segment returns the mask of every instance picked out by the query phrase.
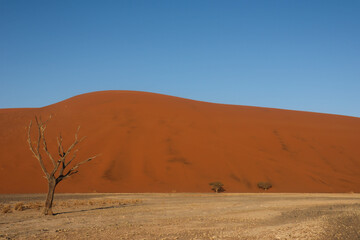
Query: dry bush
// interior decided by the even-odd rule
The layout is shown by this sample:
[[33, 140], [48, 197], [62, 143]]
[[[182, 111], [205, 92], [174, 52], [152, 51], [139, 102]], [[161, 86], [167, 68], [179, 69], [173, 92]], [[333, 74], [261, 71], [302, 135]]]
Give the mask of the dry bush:
[[271, 188], [272, 186], [272, 184], [268, 182], [260, 182], [257, 184], [258, 188], [265, 190], [267, 190]]
[[29, 202], [27, 203], [19, 202], [14, 205], [14, 209], [17, 211], [22, 211], [30, 209], [40, 210], [43, 205], [43, 203], [39, 202]]
[[43, 207], [43, 203], [39, 202], [30, 202], [25, 205], [26, 207], [26, 209], [34, 209], [39, 210]]
[[59, 201], [54, 204], [54, 206], [69, 208], [69, 207], [86, 206], [116, 206], [131, 205], [141, 203], [142, 201], [138, 199], [130, 200], [126, 200], [108, 199], [94, 199], [90, 200], [75, 200]]
[[135, 199], [131, 200], [126, 200], [128, 201], [124, 203], [126, 204], [139, 204], [143, 202], [141, 199]]
[[20, 203], [16, 203], [14, 207], [15, 210], [18, 211], [22, 211], [26, 209], [26, 208], [23, 202], [18, 202]]
[[4, 205], [1, 209], [1, 213], [3, 214], [8, 213], [12, 213], [13, 212], [12, 209], [11, 205]]

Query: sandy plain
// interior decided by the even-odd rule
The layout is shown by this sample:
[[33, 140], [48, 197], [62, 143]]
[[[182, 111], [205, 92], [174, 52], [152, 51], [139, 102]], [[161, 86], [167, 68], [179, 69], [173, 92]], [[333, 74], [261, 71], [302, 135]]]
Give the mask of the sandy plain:
[[[360, 233], [360, 194], [311, 194], [273, 193], [253, 194], [223, 193], [219, 194], [211, 193], [175, 193], [101, 194], [57, 194], [55, 198], [55, 216], [41, 216], [41, 210], [31, 209], [0, 214], [0, 239], [352, 239], [359, 239]], [[6, 195], [2, 194], [0, 198], [0, 205], [13, 204], [20, 202], [26, 203], [40, 201], [44, 198], [43, 194], [25, 194]], [[91, 201], [96, 203], [103, 202], [106, 204], [82, 204]], [[76, 202], [81, 204], [70, 204]]]

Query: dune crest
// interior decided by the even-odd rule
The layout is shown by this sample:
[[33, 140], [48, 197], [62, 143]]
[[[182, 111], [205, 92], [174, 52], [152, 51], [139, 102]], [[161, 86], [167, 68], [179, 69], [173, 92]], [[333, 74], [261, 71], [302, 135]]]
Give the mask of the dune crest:
[[46, 192], [47, 184], [36, 159], [32, 157], [26, 142], [26, 128], [35, 115], [45, 118], [52, 114], [52, 119], [48, 122], [47, 137], [50, 151], [56, 153], [56, 136], [61, 132], [65, 145], [72, 142], [77, 126], [82, 126], [79, 135], [88, 137], [80, 145], [78, 161], [95, 154], [102, 154], [96, 160], [81, 167], [79, 173], [61, 183], [56, 192], [211, 192], [210, 182], [221, 181], [227, 192], [261, 192], [257, 186], [257, 182], [271, 182], [273, 187], [268, 192], [360, 192], [360, 119], [353, 117], [265, 108], [208, 103], [151, 93], [127, 91], [104, 91], [80, 95], [46, 107], [29, 109], [0, 109], [0, 193], [29, 193]]

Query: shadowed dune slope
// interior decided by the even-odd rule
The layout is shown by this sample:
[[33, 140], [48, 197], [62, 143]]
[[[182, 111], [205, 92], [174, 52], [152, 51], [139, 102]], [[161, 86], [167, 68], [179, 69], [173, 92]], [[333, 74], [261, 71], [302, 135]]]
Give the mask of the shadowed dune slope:
[[360, 192], [360, 119], [352, 117], [274, 109], [209, 103], [150, 93], [126, 91], [106, 91], [80, 95], [47, 107], [35, 109], [0, 109], [0, 193], [22, 193], [45, 192], [48, 187], [37, 161], [31, 154], [26, 141], [26, 127], [36, 114], [44, 119], [51, 115], [46, 134], [50, 151], [56, 156], [56, 136], [61, 132], [65, 145], [69, 145], [73, 140], [77, 126], [82, 126], [78, 135], [87, 137], [79, 146], [78, 161], [96, 154], [102, 154], [93, 161], [80, 167], [79, 173], [59, 184], [56, 192], [211, 192], [208, 182], [221, 181], [228, 192], [258, 192], [257, 183], [261, 181], [270, 181], [273, 185], [272, 192]]

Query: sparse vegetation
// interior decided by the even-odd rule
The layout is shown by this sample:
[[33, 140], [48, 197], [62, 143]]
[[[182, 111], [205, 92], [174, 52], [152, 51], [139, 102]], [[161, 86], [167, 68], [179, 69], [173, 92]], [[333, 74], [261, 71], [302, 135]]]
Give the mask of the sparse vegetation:
[[26, 209], [23, 202], [18, 202], [20, 203], [16, 203], [14, 207], [15, 210], [18, 211], [22, 211]]
[[271, 188], [272, 186], [272, 184], [268, 182], [260, 182], [257, 184], [258, 188], [265, 190], [265, 191]]
[[[76, 157], [77, 149], [75, 151], [75, 147], [85, 138], [78, 139], [78, 133], [80, 126], [75, 134], [75, 139], [73, 143], [66, 149], [64, 149], [63, 144], [63, 140], [61, 134], [57, 139], [58, 159], [56, 160], [52, 155], [48, 149], [47, 142], [45, 136], [45, 132], [47, 125], [49, 119], [43, 122], [41, 118], [35, 117], [36, 122], [37, 126], [37, 134], [35, 143], [32, 142], [31, 137], [31, 133], [32, 121], [30, 121], [27, 134], [28, 136], [27, 140], [31, 151], [36, 159], [38, 160], [42, 170], [48, 182], [48, 191], [47, 196], [45, 201], [44, 212], [42, 212], [46, 215], [53, 215], [52, 207], [55, 190], [58, 183], [74, 174], [78, 173], [79, 166], [90, 161], [96, 157], [96, 156], [91, 157], [85, 160], [74, 165], [70, 168], [69, 166]], [[51, 171], [48, 171], [45, 166], [42, 155], [44, 154], [40, 151], [41, 145], [44, 152], [52, 164], [53, 168]], [[70, 160], [66, 159], [71, 155], [72, 155]]]
[[28, 202], [30, 203], [26, 204], [26, 209], [33, 209], [40, 210], [43, 205], [41, 202]]
[[210, 185], [212, 190], [216, 192], [216, 193], [223, 192], [226, 190], [223, 188], [224, 184], [220, 182], [212, 182], [208, 184]]
[[2, 214], [9, 213], [13, 212], [12, 211], [12, 209], [11, 205], [4, 205], [3, 207], [2, 205], [1, 212]]
[[126, 200], [108, 199], [95, 199], [91, 200], [76, 200], [60, 201], [56, 203], [56, 206], [54, 203], [54, 206], [70, 208], [70, 207], [83, 206], [116, 206], [131, 205], [141, 203], [142, 201], [138, 199], [132, 200]]
[[[74, 208], [82, 206], [102, 207], [119, 206], [135, 205], [142, 202], [142, 200], [138, 199], [127, 200], [109, 199], [93, 199], [91, 200], [75, 200], [59, 201], [55, 204], [54, 202], [52, 207], [70, 208]], [[16, 202], [18, 203], [4, 205], [0, 203], [0, 209], [2, 214], [8, 213], [12, 213], [14, 209], [16, 211], [23, 211], [32, 209], [36, 210], [40, 210], [43, 205], [41, 202], [29, 202], [25, 203], [21, 202]]]

